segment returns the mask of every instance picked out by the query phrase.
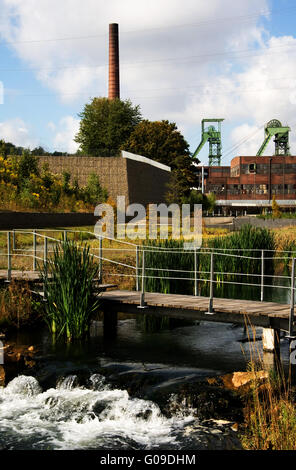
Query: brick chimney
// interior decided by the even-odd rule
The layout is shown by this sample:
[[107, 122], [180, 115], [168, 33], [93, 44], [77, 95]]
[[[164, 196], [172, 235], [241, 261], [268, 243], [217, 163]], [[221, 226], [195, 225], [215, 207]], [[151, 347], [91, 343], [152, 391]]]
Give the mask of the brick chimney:
[[119, 41], [118, 28], [118, 24], [114, 23], [109, 25], [109, 77], [108, 98], [111, 99], [120, 98], [120, 93], [119, 70]]

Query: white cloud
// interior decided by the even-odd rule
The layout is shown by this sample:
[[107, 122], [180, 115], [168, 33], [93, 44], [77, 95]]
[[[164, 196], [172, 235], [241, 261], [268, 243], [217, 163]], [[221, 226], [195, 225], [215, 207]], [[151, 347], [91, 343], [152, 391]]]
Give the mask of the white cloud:
[[[234, 154], [255, 154], [264, 136], [262, 126], [271, 119], [276, 118], [293, 128], [296, 102], [296, 62], [293, 55], [296, 50], [296, 37], [271, 37], [258, 21], [260, 15], [253, 15], [257, 11], [268, 10], [269, 0], [212, 0], [208, 2], [201, 0], [124, 0], [83, 0], [42, 0], [2, 0], [2, 15], [11, 17], [11, 21], [0, 25], [0, 34], [5, 40], [15, 42], [10, 46], [27, 67], [36, 68], [35, 75], [44, 85], [58, 93], [64, 101], [73, 101], [78, 97], [85, 96], [85, 101], [91, 96], [107, 95], [108, 23], [119, 22], [120, 32], [121, 84], [122, 96], [140, 104], [144, 117], [151, 119], [169, 119], [176, 122], [186, 135], [196, 135], [195, 140], [198, 144], [200, 120], [205, 117], [226, 117], [225, 125], [233, 126], [229, 144], [234, 145], [260, 127], [261, 131], [234, 150]], [[77, 147], [72, 138], [78, 129], [78, 120], [67, 115], [60, 123], [54, 141], [57, 148], [66, 151], [75, 151]], [[36, 42], [21, 42], [37, 39], [66, 38], [68, 37], [84, 39]], [[296, 139], [292, 136], [292, 149]]]
[[[2, 0], [2, 15], [11, 17], [11, 21], [0, 27], [0, 32], [5, 40], [14, 42], [11, 46], [18, 55], [28, 66], [36, 68], [36, 75], [43, 84], [58, 92], [63, 99], [68, 101], [73, 100], [81, 93], [101, 95], [107, 95], [108, 27], [109, 22], [119, 22], [120, 28], [121, 83], [123, 97], [129, 97], [141, 103], [143, 110], [149, 117], [157, 119], [166, 115], [166, 110], [173, 113], [183, 110], [192, 90], [185, 88], [203, 80], [214, 79], [211, 70], [215, 61], [215, 74], [225, 70], [225, 62], [214, 53], [226, 52], [232, 49], [244, 49], [252, 45], [262, 42], [263, 28], [257, 26], [258, 17], [250, 14], [267, 8], [267, 0], [212, 0], [208, 2], [201, 0], [161, 0], [111, 0], [107, 2], [103, 0], [65, 0], [61, 2], [57, 0]], [[47, 41], [52, 38], [70, 38], [75, 38], [71, 40]], [[45, 42], [29, 42], [35, 39], [45, 39]], [[227, 20], [226, 17], [238, 17], [238, 20]]]
[[73, 140], [79, 129], [79, 120], [71, 116], [64, 116], [60, 121], [57, 127], [59, 130], [54, 137], [54, 145], [55, 149], [59, 151], [71, 153], [75, 153], [78, 149], [79, 145]]
[[17, 146], [22, 146], [26, 148], [33, 148], [38, 145], [38, 141], [32, 135], [32, 131], [28, 126], [23, 120], [19, 118], [8, 120], [0, 123], [0, 139], [4, 139], [6, 142], [10, 142]]

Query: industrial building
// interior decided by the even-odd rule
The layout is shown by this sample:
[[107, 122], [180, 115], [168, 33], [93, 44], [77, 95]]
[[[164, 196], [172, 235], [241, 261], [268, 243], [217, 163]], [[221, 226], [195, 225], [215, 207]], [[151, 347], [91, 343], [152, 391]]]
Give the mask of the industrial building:
[[[207, 119], [202, 122], [202, 140], [193, 156], [198, 154], [205, 143], [209, 141], [209, 165], [197, 168], [199, 188], [206, 194], [213, 193], [216, 197], [216, 205], [227, 211], [233, 209], [240, 212], [243, 210], [271, 208], [273, 197], [282, 208], [296, 208], [296, 156], [290, 156], [289, 137], [290, 128], [282, 125], [279, 121], [273, 120], [266, 124], [264, 140], [256, 156], [236, 156], [231, 161], [230, 166], [213, 165], [212, 162], [220, 162], [222, 154], [220, 119]], [[275, 151], [273, 156], [261, 156], [272, 138], [274, 138]], [[205, 129], [204, 122], [218, 123], [218, 128], [212, 125]]]

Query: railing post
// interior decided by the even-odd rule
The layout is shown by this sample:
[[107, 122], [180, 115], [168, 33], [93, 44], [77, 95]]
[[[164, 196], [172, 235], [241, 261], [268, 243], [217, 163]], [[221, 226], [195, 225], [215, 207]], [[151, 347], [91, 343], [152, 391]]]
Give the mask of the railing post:
[[64, 232], [63, 237], [65, 243], [67, 240], [67, 230], [64, 230]]
[[103, 250], [102, 237], [99, 237], [99, 282], [102, 283], [103, 272], [102, 271], [102, 262]]
[[15, 231], [13, 228], [12, 235], [12, 249], [15, 250], [16, 248], [16, 246], [15, 241], [16, 243], [15, 235]]
[[11, 268], [12, 270], [11, 261], [11, 233], [9, 230], [7, 233], [7, 281], [10, 282], [11, 280]]
[[208, 312], [205, 314], [212, 315], [214, 314], [213, 303], [213, 299], [214, 275], [214, 255], [212, 251], [211, 256], [210, 277], [210, 290], [209, 305]]
[[48, 259], [47, 261], [48, 253], [48, 241], [46, 235], [44, 238], [44, 258], [43, 256], [44, 264], [44, 271], [45, 281], [43, 290], [44, 295], [43, 299], [45, 302], [46, 298], [46, 290], [47, 272], [47, 265]]
[[145, 300], [145, 250], [143, 250], [142, 253], [142, 283], [141, 288], [140, 305], [137, 307], [140, 308], [147, 308], [147, 306]]
[[198, 294], [198, 289], [197, 272], [197, 250], [198, 249], [194, 248], [194, 296], [197, 296]]
[[294, 330], [294, 314], [295, 294], [295, 266], [296, 258], [293, 258], [292, 261], [291, 280], [291, 292], [290, 307], [289, 326], [289, 334], [288, 338], [292, 339], [295, 337], [293, 336]]
[[264, 250], [261, 250], [261, 293], [260, 297], [262, 303], [263, 302], [264, 296]]
[[33, 230], [33, 271], [36, 271], [37, 267], [37, 249], [36, 230]]
[[139, 248], [137, 244], [136, 249], [136, 291], [139, 291], [139, 271], [138, 273], [139, 267]]

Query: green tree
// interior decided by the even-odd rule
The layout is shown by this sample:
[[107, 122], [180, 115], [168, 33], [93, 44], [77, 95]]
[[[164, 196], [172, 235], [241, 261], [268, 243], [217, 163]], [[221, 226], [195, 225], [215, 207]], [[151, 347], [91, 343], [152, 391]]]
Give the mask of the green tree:
[[190, 155], [184, 155], [176, 157], [171, 164], [172, 170], [169, 182], [167, 186], [167, 190], [165, 198], [168, 203], [178, 203], [180, 204], [188, 200], [191, 192], [192, 187], [196, 186], [196, 179], [195, 168], [193, 165], [193, 161]]
[[97, 204], [101, 202], [103, 202], [107, 200], [108, 196], [107, 190], [103, 188], [102, 187], [100, 183], [98, 175], [95, 173], [91, 173], [88, 178], [87, 184], [85, 188], [86, 200], [86, 202], [88, 202], [92, 204]]
[[175, 158], [186, 155], [190, 155], [189, 149], [189, 145], [186, 141], [183, 136], [178, 130], [176, 124], [166, 120], [156, 121], [142, 120], [136, 127], [122, 147], [122, 149], [137, 154], [139, 154], [151, 159], [175, 168]]
[[79, 131], [74, 140], [80, 144], [80, 152], [88, 155], [99, 156], [115, 156], [119, 151], [123, 143], [127, 140], [134, 129], [141, 119], [141, 114], [138, 106], [133, 106], [130, 100], [121, 101], [120, 99], [110, 100], [106, 98], [94, 98], [91, 102], [85, 105], [84, 110], [78, 115], [81, 118]]
[[[142, 120], [136, 127], [122, 148], [127, 151], [145, 156], [151, 159], [170, 166], [172, 170], [170, 181], [167, 188], [166, 199], [168, 203], [181, 203], [183, 199], [189, 196], [191, 187], [196, 185], [196, 177], [192, 160], [189, 149], [189, 145], [183, 136], [177, 128], [176, 124], [167, 120], [157, 121]], [[200, 161], [195, 160], [196, 164]]]
[[31, 155], [29, 150], [24, 150], [22, 157], [20, 159], [18, 166], [18, 177], [19, 185], [21, 186], [25, 181], [29, 179], [31, 174], [38, 175], [39, 175], [38, 162], [38, 158], [34, 157], [36, 156]]

